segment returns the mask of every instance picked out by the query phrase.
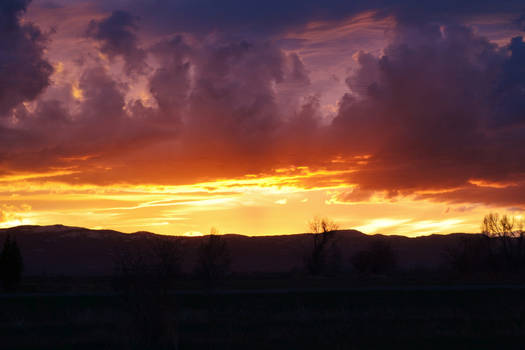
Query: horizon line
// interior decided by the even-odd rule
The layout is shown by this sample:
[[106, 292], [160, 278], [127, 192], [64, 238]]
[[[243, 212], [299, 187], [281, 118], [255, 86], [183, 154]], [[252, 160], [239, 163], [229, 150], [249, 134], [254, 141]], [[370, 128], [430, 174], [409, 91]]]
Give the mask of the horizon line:
[[[204, 234], [201, 233], [193, 235], [185, 234], [166, 234], [149, 231], [142, 231], [126, 232], [114, 229], [98, 227], [94, 228], [79, 226], [72, 226], [61, 224], [45, 225], [29, 224], [27, 225], [19, 225], [0, 228], [0, 232], [3, 231], [27, 227], [38, 227], [42, 228], [59, 226], [67, 228], [90, 230], [91, 231], [112, 231], [128, 235], [144, 233], [151, 234], [158, 236], [185, 237], [184, 238], [206, 237], [211, 235], [210, 233]], [[473, 235], [482, 234], [479, 232], [458, 232], [438, 233], [434, 232], [426, 234], [421, 234], [413, 236], [400, 234], [376, 233], [367, 233], [356, 229], [348, 228], [334, 230], [335, 232], [348, 231], [355, 231], [367, 236], [386, 236], [395, 237], [416, 238], [434, 236], [446, 236], [458, 234]], [[219, 233], [220, 236], [233, 235], [248, 237], [267, 237], [284, 236], [301, 235], [314, 234], [311, 232], [283, 233], [273, 234], [247, 234], [231, 232]]]

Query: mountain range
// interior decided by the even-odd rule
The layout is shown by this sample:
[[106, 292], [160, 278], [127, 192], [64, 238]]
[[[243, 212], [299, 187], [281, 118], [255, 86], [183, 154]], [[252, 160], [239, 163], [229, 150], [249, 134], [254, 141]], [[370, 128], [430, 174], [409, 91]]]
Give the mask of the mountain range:
[[[112, 274], [115, 258], [121, 250], [136, 251], [149, 248], [156, 240], [164, 239], [176, 241], [181, 245], [183, 253], [183, 271], [191, 271], [196, 261], [197, 249], [206, 236], [198, 237], [173, 236], [159, 235], [148, 232], [124, 233], [111, 230], [97, 230], [59, 225], [51, 226], [20, 226], [0, 230], [0, 242], [4, 241], [7, 234], [16, 238], [24, 259], [25, 273], [29, 275], [83, 275], [100, 276]], [[288, 272], [302, 268], [305, 254], [312, 248], [312, 234], [301, 234], [266, 236], [249, 236], [234, 234], [227, 234], [223, 236], [227, 243], [232, 261], [231, 270], [237, 273], [271, 273]], [[468, 235], [463, 233], [423, 236], [411, 238], [403, 236], [370, 235], [354, 230], [339, 230], [336, 234], [338, 246], [340, 250], [343, 266], [349, 265], [350, 257], [357, 252], [366, 248], [373, 242], [379, 240], [389, 243], [397, 257], [398, 266], [409, 269], [438, 267], [447, 263], [447, 251], [456, 247], [462, 239]]]

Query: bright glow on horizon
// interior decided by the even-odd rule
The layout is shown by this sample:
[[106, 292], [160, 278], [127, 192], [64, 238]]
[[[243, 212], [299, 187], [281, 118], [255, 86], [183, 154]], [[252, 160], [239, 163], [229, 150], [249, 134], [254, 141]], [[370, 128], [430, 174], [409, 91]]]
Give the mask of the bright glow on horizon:
[[[330, 199], [355, 186], [339, 181], [331, 181], [330, 177], [338, 178], [348, 172], [320, 170], [311, 171], [306, 167], [299, 169], [280, 169], [272, 175], [260, 176], [251, 175], [235, 179], [225, 179], [185, 185], [133, 185], [127, 184], [106, 186], [100, 185], [75, 185], [53, 181], [53, 176], [60, 176], [69, 172], [60, 171], [44, 174], [11, 175], [0, 179], [0, 199], [5, 205], [2, 210], [5, 221], [1, 223], [1, 227], [33, 224], [48, 225], [59, 223], [66, 225], [120, 230], [126, 232], [133, 232], [146, 230], [163, 234], [201, 235], [213, 226], [219, 227], [222, 232], [252, 235], [290, 234], [306, 232], [309, 219], [316, 215], [330, 216], [344, 229], [356, 229], [366, 233], [398, 234], [412, 236], [436, 233], [478, 232], [480, 219], [491, 209], [479, 205], [466, 210], [460, 205], [454, 206], [406, 197], [387, 198], [378, 193], [371, 201], [346, 202]], [[316, 179], [321, 181], [316, 185]]]

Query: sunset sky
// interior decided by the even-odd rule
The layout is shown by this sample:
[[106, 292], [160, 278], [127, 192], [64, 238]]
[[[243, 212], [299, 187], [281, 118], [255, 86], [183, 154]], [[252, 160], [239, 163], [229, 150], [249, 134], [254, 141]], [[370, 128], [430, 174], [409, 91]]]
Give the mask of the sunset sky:
[[306, 232], [308, 221], [316, 215], [331, 217], [342, 228], [355, 228], [367, 233], [415, 235], [458, 232], [479, 232], [481, 217], [492, 211], [525, 216], [525, 3], [521, 0], [438, 1], [392, 0], [288, 0], [245, 1], [238, 0], [0, 0], [0, 227], [59, 224], [120, 230], [192, 235], [209, 232], [212, 225], [222, 232], [256, 235]]

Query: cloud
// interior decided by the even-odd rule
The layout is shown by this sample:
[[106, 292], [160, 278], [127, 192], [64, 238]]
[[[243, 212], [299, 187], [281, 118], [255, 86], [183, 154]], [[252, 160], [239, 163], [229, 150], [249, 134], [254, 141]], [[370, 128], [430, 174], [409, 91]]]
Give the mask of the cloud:
[[110, 16], [99, 21], [93, 20], [90, 22], [87, 30], [87, 35], [92, 38], [99, 41], [101, 44], [100, 50], [111, 59], [118, 57], [122, 57], [125, 62], [125, 67], [128, 72], [135, 72], [142, 73], [146, 67], [146, 51], [139, 47], [137, 35], [139, 17], [133, 16], [129, 13], [124, 11], [113, 11]]
[[[150, 88], [159, 108], [159, 112], [169, 121], [179, 120], [181, 124], [180, 140], [181, 156], [188, 160], [201, 159], [205, 154], [210, 164], [228, 164], [236, 168], [241, 167], [246, 171], [259, 171], [269, 159], [281, 137], [280, 133], [297, 118], [293, 117], [287, 120], [283, 113], [284, 103], [288, 107], [301, 102], [289, 98], [285, 101], [278, 101], [279, 89], [300, 89], [309, 84], [308, 74], [297, 55], [286, 53], [270, 43], [260, 43], [243, 41], [235, 42], [224, 41], [220, 38], [205, 45], [193, 42], [191, 38], [179, 36], [173, 39], [159, 44], [153, 50], [156, 59], [163, 65], [154, 72], [150, 81]], [[252, 164], [248, 163], [250, 159], [258, 159]]]
[[351, 176], [351, 181], [357, 183], [365, 190], [384, 190], [408, 193], [421, 189], [450, 188], [467, 185], [470, 179], [483, 179], [487, 181], [506, 181], [521, 177], [525, 170], [525, 164], [519, 160], [525, 156], [525, 83], [523, 51], [525, 46], [521, 37], [514, 38], [508, 46], [500, 47], [477, 35], [470, 29], [461, 25], [441, 26], [434, 25], [412, 26], [399, 25], [393, 41], [384, 51], [384, 55], [377, 58], [365, 53], [358, 54], [360, 68], [346, 80], [353, 93], [345, 95], [341, 101], [339, 112], [332, 125], [337, 145], [343, 152], [369, 154], [373, 155], [361, 169]]
[[46, 36], [35, 26], [30, 23], [21, 23], [20, 18], [30, 1], [26, 0], [3, 0], [0, 6], [0, 117], [5, 117], [11, 109], [23, 102], [34, 100], [50, 83], [49, 78], [54, 69], [43, 57], [43, 53]]
[[300, 125], [296, 120], [308, 120], [318, 105], [307, 102], [297, 116], [284, 116], [282, 106], [302, 105], [300, 99], [278, 100], [278, 89], [301, 89], [309, 84], [308, 73], [297, 54], [286, 53], [270, 43], [230, 42], [218, 39], [204, 45], [188, 37], [178, 36], [173, 39], [163, 41], [151, 48], [150, 52], [158, 67], [148, 77], [147, 86], [155, 103], [151, 107], [138, 100], [125, 98], [133, 83], [121, 80], [98, 60], [81, 66], [75, 82], [54, 94], [36, 101], [33, 106], [20, 105], [15, 111], [16, 122], [0, 130], [4, 136], [0, 145], [1, 168], [6, 172], [27, 171], [43, 171], [60, 168], [79, 170], [56, 179], [75, 183], [90, 182], [100, 183], [149, 181], [177, 183], [191, 179], [238, 175], [272, 169], [277, 156], [274, 151], [294, 127], [296, 138], [308, 128], [315, 128], [315, 123]]
[[502, 207], [518, 209], [522, 211], [525, 210], [525, 203], [523, 199], [525, 194], [525, 183], [522, 182], [511, 186], [503, 188], [485, 187], [481, 187], [473, 185], [467, 185], [455, 190], [431, 194], [420, 194], [415, 196], [416, 199], [429, 199], [434, 201], [450, 203], [456, 203], [460, 204], [467, 203], [474, 203], [497, 207]]
[[358, 187], [348, 191], [344, 191], [335, 193], [333, 197], [330, 200], [330, 202], [339, 203], [352, 203], [365, 202], [370, 200], [374, 194], [374, 192], [370, 190], [362, 190]]
[[[89, 23], [88, 37], [99, 42], [101, 52], [109, 57], [109, 64], [86, 55], [85, 62], [74, 67], [74, 80], [52, 95], [34, 99], [49, 83], [50, 65], [41, 57], [46, 39], [34, 26], [19, 21], [27, 2], [13, 1], [1, 8], [7, 24], [1, 33], [16, 33], [0, 45], [15, 39], [25, 47], [24, 55], [15, 48], [16, 61], [0, 56], [5, 66], [19, 71], [23, 84], [0, 72], [1, 89], [12, 83], [11, 98], [0, 101], [3, 111], [13, 110], [14, 120], [0, 127], [0, 168], [2, 172], [72, 170], [56, 179], [72, 183], [179, 183], [257, 174], [270, 174], [276, 169], [294, 166], [345, 171], [321, 179], [329, 187], [352, 185], [355, 191], [340, 191], [337, 202], [363, 202], [380, 190], [392, 199], [398, 195], [416, 195], [423, 199], [454, 202], [464, 198], [477, 203], [483, 195], [505, 205], [519, 206], [524, 203], [507, 188], [484, 188], [472, 185], [471, 180], [522, 184], [525, 150], [525, 44], [520, 36], [499, 47], [467, 26], [455, 23], [453, 18], [424, 25], [415, 17], [438, 19], [448, 13], [447, 1], [434, 4], [392, 1], [341, 3], [320, 10], [318, 2], [308, 1], [294, 13], [296, 2], [243, 3], [227, 0], [221, 9], [211, 6], [197, 9], [197, 2], [159, 2], [156, 9], [144, 2], [125, 12], [114, 9]], [[346, 51], [348, 65], [359, 65], [349, 76], [337, 77], [340, 82], [346, 81], [346, 92], [329, 118], [323, 112], [320, 93], [311, 90], [311, 73], [301, 54], [268, 39], [317, 20], [328, 26], [366, 9], [376, 9], [374, 16], [395, 15], [395, 27], [386, 34], [390, 44], [381, 50], [353, 55]], [[131, 94], [136, 82], [115, 69], [115, 60], [124, 60], [127, 73], [140, 73], [144, 91], [152, 103]], [[151, 38], [151, 33], [138, 32], [154, 20], [170, 34]], [[496, 7], [491, 1], [470, 3], [475, 11], [488, 13]], [[262, 35], [247, 35], [243, 40], [233, 33], [246, 26]], [[275, 12], [267, 31], [261, 27], [271, 7]], [[454, 13], [459, 17], [470, 12], [461, 4]], [[516, 4], [511, 0], [502, 11], [510, 11]], [[313, 186], [307, 178], [301, 180], [304, 187]], [[318, 67], [328, 64], [318, 55]], [[140, 34], [150, 41], [139, 41]], [[35, 100], [30, 106], [20, 103]], [[141, 14], [140, 28], [136, 12]], [[322, 46], [307, 49], [323, 50]]]

